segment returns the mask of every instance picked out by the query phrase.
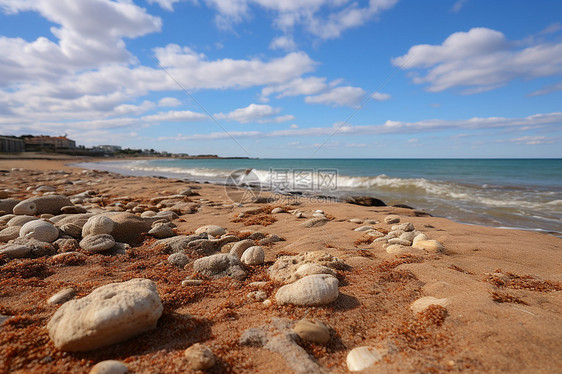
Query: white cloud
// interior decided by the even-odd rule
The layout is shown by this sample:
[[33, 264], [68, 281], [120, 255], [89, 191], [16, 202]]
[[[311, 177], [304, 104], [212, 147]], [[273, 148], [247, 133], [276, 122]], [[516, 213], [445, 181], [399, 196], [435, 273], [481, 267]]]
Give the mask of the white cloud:
[[[530, 126], [539, 126], [546, 127], [550, 126], [556, 131], [562, 121], [562, 112], [538, 114], [525, 117], [515, 118], [492, 117], [480, 118], [476, 117], [462, 120], [439, 120], [435, 119], [412, 122], [405, 122], [388, 120], [382, 124], [358, 126], [336, 124], [332, 127], [295, 128], [265, 132], [252, 131], [246, 132], [237, 132], [235, 136], [240, 138], [302, 136], [333, 136], [336, 132], [340, 135], [401, 134], [425, 133], [429, 131], [438, 131], [450, 129], [488, 130], [495, 129], [500, 129], [516, 131], [524, 131]], [[184, 135], [169, 138], [179, 140], [209, 140], [230, 138], [228, 134], [224, 133]], [[534, 141], [543, 139], [529, 139], [521, 138], [517, 141]]]
[[0, 0], [0, 7], [7, 13], [15, 13], [27, 11], [36, 11], [48, 20], [59, 25], [50, 29], [54, 36], [58, 39], [58, 44], [44, 37], [40, 37], [31, 43], [19, 38], [0, 37], [0, 87], [19, 82], [40, 79], [53, 79], [72, 72], [109, 63], [126, 63], [135, 59], [126, 49], [123, 37], [134, 38], [160, 30], [162, 23], [160, 19], [147, 14], [145, 10], [129, 2], [116, 2], [105, 0]]
[[427, 69], [425, 76], [417, 75], [412, 79], [415, 84], [429, 84], [428, 91], [433, 92], [440, 92], [455, 87], [465, 87], [464, 93], [468, 94], [486, 91], [502, 86], [515, 79], [531, 79], [562, 74], [562, 43], [539, 43], [521, 49], [517, 47], [518, 43], [509, 42], [502, 33], [488, 28], [474, 28], [467, 32], [458, 32], [451, 35], [440, 45], [418, 45], [411, 47], [406, 55], [392, 59], [392, 63], [405, 69]]
[[549, 144], [553, 143], [554, 139], [544, 136], [522, 136], [524, 137], [514, 138], [509, 140], [510, 142], [514, 142], [518, 144], [532, 145]]
[[142, 120], [149, 122], [174, 121], [181, 121], [179, 122], [188, 121], [203, 121], [209, 119], [205, 114], [189, 111], [169, 111], [167, 112], [162, 112], [155, 115], [151, 115], [143, 117], [142, 116]]
[[182, 102], [176, 98], [172, 97], [167, 97], [160, 99], [158, 102], [158, 106], [161, 107], [172, 107], [182, 105]]
[[157, 3], [158, 5], [164, 9], [169, 11], [173, 11], [174, 10], [173, 7], [174, 4], [181, 1], [182, 0], [148, 0], [148, 3], [151, 4]]
[[545, 86], [539, 90], [533, 92], [528, 95], [529, 96], [536, 96], [545, 95], [553, 92], [560, 91], [562, 90], [562, 81], [555, 84]]
[[277, 84], [282, 84], [313, 70], [317, 64], [305, 52], [294, 52], [280, 58], [273, 59], [267, 62], [257, 59], [244, 60], [222, 59], [208, 62], [203, 54], [197, 53], [186, 47], [182, 48], [177, 45], [172, 44], [162, 48], [156, 48], [155, 52], [160, 64], [168, 70], [171, 75], [185, 87], [189, 89], [198, 89], [205, 88], [210, 89], [243, 88], [260, 85]]
[[458, 13], [468, 1], [469, 0], [457, 0], [453, 6], [451, 10], [453, 12]]
[[279, 108], [274, 108], [268, 105], [251, 104], [244, 108], [240, 108], [226, 114], [220, 113], [213, 115], [218, 119], [230, 121], [236, 121], [242, 123], [256, 122], [259, 123], [279, 123], [289, 121], [294, 119], [294, 116], [288, 115], [273, 117], [282, 110]]
[[356, 2], [348, 0], [285, 0], [281, 1], [275, 0], [206, 0], [207, 4], [217, 10], [218, 14], [216, 18], [217, 25], [222, 28], [231, 28], [233, 24], [238, 23], [250, 18], [252, 6], [259, 7], [267, 11], [276, 12], [275, 26], [288, 33], [297, 26], [301, 26], [310, 33], [322, 39], [330, 39], [339, 37], [345, 30], [360, 26], [373, 19], [383, 11], [391, 9], [399, 0], [370, 0], [367, 6], [361, 7]]
[[326, 83], [326, 78], [314, 77], [309, 77], [305, 78], [297, 78], [283, 84], [268, 86], [262, 89], [262, 96], [268, 96], [274, 93], [279, 93], [276, 98], [280, 98], [288, 96], [309, 95], [314, 95], [326, 90], [329, 87]]
[[385, 101], [390, 99], [391, 97], [391, 95], [389, 94], [377, 92], [374, 92], [371, 97], [375, 100], [378, 101]]
[[359, 87], [344, 86], [332, 88], [326, 92], [315, 96], [309, 96], [305, 97], [305, 102], [335, 106], [344, 106], [357, 107], [361, 102], [365, 95], [365, 91]]
[[281, 36], [274, 39], [273, 40], [270, 44], [269, 48], [272, 49], [280, 49], [288, 51], [291, 51], [297, 49], [297, 46], [295, 42], [292, 37], [288, 36]]

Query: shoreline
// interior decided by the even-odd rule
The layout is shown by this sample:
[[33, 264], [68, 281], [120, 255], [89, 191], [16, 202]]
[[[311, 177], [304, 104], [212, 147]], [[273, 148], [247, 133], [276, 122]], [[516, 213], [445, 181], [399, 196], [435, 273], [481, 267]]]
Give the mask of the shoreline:
[[[430, 201], [430, 197], [425, 196], [426, 207], [419, 207], [414, 204], [413, 208], [425, 211], [436, 217], [446, 218], [462, 224], [475, 225], [511, 230], [520, 230], [556, 236], [562, 239], [562, 229], [556, 231], [549, 222], [546, 228], [540, 226], [530, 226], [531, 222], [526, 222], [525, 220], [513, 221], [513, 217], [502, 221], [499, 216], [480, 214], [476, 212], [466, 213], [451, 200], [441, 199], [441, 204], [437, 209]], [[125, 161], [136, 161], [135, 157], [130, 159], [117, 160], [99, 159], [84, 163], [78, 163], [79, 167], [104, 170], [132, 176], [160, 176], [172, 179], [185, 179], [178, 171], [153, 170], [149, 171], [122, 169], [118, 167], [111, 167], [111, 162], [119, 163]], [[388, 191], [383, 197], [367, 189], [344, 188], [335, 193], [318, 191], [309, 193], [301, 191], [287, 191], [277, 192], [272, 190], [268, 192], [280, 195], [290, 195], [296, 192], [305, 194], [312, 198], [319, 196], [336, 199], [339, 203], [352, 196], [361, 196], [365, 195], [376, 198], [380, 198], [390, 206], [401, 205], [404, 201], [397, 198], [388, 204]], [[207, 177], [187, 176], [186, 180], [201, 183], [209, 183], [224, 186], [226, 182], [217, 181], [216, 178]], [[85, 163], [105, 163], [106, 165], [88, 167]], [[147, 158], [143, 160], [164, 160], [168, 161], [173, 159]], [[345, 178], [356, 178], [351, 176], [340, 175]], [[262, 190], [267, 191], [267, 186], [261, 186]], [[503, 214], [499, 209], [496, 214]], [[444, 181], [437, 181], [441, 183], [451, 183]], [[470, 184], [466, 186], [476, 187]], [[536, 224], [540, 223], [537, 218]]]
[[[197, 276], [192, 263], [203, 255], [186, 251], [190, 262], [183, 268], [169, 264], [170, 249], [159, 239], [143, 234], [142, 241], [121, 253], [90, 254], [77, 247], [81, 260], [54, 261], [51, 256], [5, 260], [0, 263], [0, 314], [9, 316], [0, 327], [0, 371], [20, 370], [47, 373], [61, 371], [88, 372], [95, 363], [110, 359], [123, 361], [131, 372], [192, 372], [182, 352], [194, 343], [206, 344], [218, 359], [211, 372], [284, 373], [296, 370], [281, 352], [239, 343], [247, 329], [276, 329], [277, 320], [292, 326], [303, 317], [318, 319], [330, 327], [330, 342], [321, 344], [296, 339], [287, 344], [300, 353], [295, 362], [310, 360], [324, 370], [336, 373], [347, 373], [346, 356], [353, 347], [370, 346], [385, 357], [370, 369], [374, 372], [555, 372], [562, 364], [562, 272], [562, 239], [533, 232], [462, 224], [440, 217], [416, 217], [411, 209], [302, 201], [297, 205], [250, 203], [235, 207], [227, 194], [236, 192], [223, 186], [168, 179], [129, 176], [90, 171], [66, 165], [64, 161], [0, 160], [0, 180], [12, 198], [22, 199], [42, 195], [32, 193], [42, 185], [54, 186], [57, 193], [75, 194], [94, 190], [95, 195], [78, 205], [91, 212], [119, 212], [133, 206], [176, 211], [179, 217], [170, 219], [176, 237], [188, 236], [204, 225], [218, 225], [240, 239], [246, 237], [244, 230], [259, 232], [269, 239], [274, 234], [285, 240], [264, 244], [265, 264], [246, 266], [247, 277], [243, 280]], [[47, 304], [47, 298], [64, 288], [74, 287], [77, 298], [83, 298], [101, 285], [142, 277], [154, 281], [165, 309], [155, 329], [124, 342], [81, 353], [69, 353], [56, 349], [45, 327], [59, 306]], [[271, 278], [271, 267], [283, 255], [300, 255], [317, 250], [339, 258], [346, 265], [333, 270], [339, 281], [339, 298], [324, 306], [304, 306], [280, 305], [275, 296], [283, 284]], [[384, 218], [396, 214], [402, 223], [410, 222], [431, 240], [441, 243], [445, 249], [434, 253], [404, 248], [402, 254], [389, 252], [385, 242], [375, 242], [359, 227], [368, 226], [382, 233], [393, 230]], [[446, 307], [430, 309], [437, 314], [411, 312], [413, 302], [424, 297], [447, 299]], [[299, 210], [302, 215], [272, 212], [273, 207]], [[266, 294], [269, 305], [252, 298], [259, 289]], [[198, 194], [179, 198], [176, 194], [187, 187]], [[197, 285], [181, 285], [184, 279], [201, 280]], [[181, 209], [166, 204], [183, 204]], [[11, 167], [26, 169], [11, 172]]]

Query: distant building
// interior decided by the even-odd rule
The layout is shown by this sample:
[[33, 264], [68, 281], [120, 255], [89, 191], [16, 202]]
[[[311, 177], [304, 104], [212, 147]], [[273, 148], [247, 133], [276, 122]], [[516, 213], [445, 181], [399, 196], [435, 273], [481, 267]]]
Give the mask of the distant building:
[[122, 150], [122, 148], [121, 146], [113, 145], [100, 145], [93, 148], [94, 151], [108, 153], [113, 153], [118, 152]]
[[24, 152], [25, 150], [25, 144], [23, 140], [13, 137], [4, 137], [0, 136], [0, 153], [15, 153]]
[[55, 137], [47, 136], [25, 136], [24, 139], [27, 151], [31, 150], [54, 149], [54, 150], [61, 149], [76, 149], [76, 142], [67, 138], [66, 136]]

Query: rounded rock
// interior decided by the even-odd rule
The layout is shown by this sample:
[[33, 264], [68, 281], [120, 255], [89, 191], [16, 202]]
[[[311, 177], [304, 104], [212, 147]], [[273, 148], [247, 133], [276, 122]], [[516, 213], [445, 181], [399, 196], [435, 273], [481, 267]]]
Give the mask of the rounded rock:
[[0, 231], [0, 242], [7, 242], [10, 240], [15, 239], [19, 237], [20, 227], [16, 226], [10, 226], [12, 227], [7, 227]]
[[178, 267], [182, 268], [189, 263], [189, 259], [185, 253], [181, 252], [177, 252], [170, 255], [167, 260], [171, 264]]
[[231, 250], [230, 249], [230, 254], [235, 255], [239, 260], [242, 256], [245, 250], [253, 246], [254, 246], [254, 241], [249, 239], [245, 239], [234, 244]]
[[305, 318], [301, 319], [303, 320], [298, 321], [295, 325], [293, 329], [301, 339], [315, 343], [320, 344], [326, 344], [330, 339], [330, 331], [329, 327], [320, 321], [312, 320]]
[[74, 298], [75, 294], [75, 290], [72, 288], [65, 288], [52, 296], [48, 299], [47, 304], [51, 305], [58, 304], [62, 304]]
[[38, 240], [43, 242], [52, 243], [58, 238], [59, 234], [59, 230], [52, 224], [48, 222], [40, 220], [35, 220], [26, 223], [21, 227], [19, 232], [19, 236], [23, 238], [30, 238]]
[[445, 308], [450, 305], [450, 300], [447, 298], [437, 298], [429, 296], [418, 299], [411, 304], [410, 308], [415, 314], [422, 312], [426, 309], [431, 305], [437, 305], [441, 306]]
[[86, 222], [82, 228], [82, 236], [85, 237], [90, 235], [110, 234], [113, 230], [114, 226], [114, 222], [108, 217], [101, 215], [97, 215], [89, 218]]
[[400, 217], [396, 215], [390, 215], [384, 218], [384, 222], [387, 224], [396, 224], [400, 222]]
[[116, 242], [112, 236], [108, 234], [101, 234], [99, 235], [91, 235], [86, 237], [81, 240], [79, 244], [81, 248], [89, 252], [102, 252], [110, 249], [114, 247]]
[[259, 265], [264, 263], [265, 257], [265, 252], [261, 246], [252, 246], [245, 250], [241, 258], [241, 262], [247, 265]]
[[220, 226], [216, 225], [207, 225], [199, 228], [195, 231], [195, 234], [200, 234], [204, 232], [205, 232], [209, 235], [214, 236], [220, 236], [226, 234], [226, 229]]
[[158, 224], [150, 230], [147, 233], [151, 235], [158, 239], [162, 239], [167, 238], [174, 236], [175, 236], [175, 234], [173, 230], [169, 225], [165, 224]]
[[338, 284], [338, 280], [334, 276], [325, 274], [315, 274], [300, 279], [293, 283], [280, 287], [275, 296], [277, 303], [280, 305], [290, 304], [300, 306], [316, 306], [328, 304], [336, 300], [339, 295]]
[[89, 374], [124, 374], [128, 373], [128, 367], [123, 363], [119, 361], [113, 360], [106, 360], [98, 363], [90, 370]]
[[370, 367], [382, 359], [382, 355], [376, 349], [371, 347], [364, 346], [355, 348], [348, 353], [346, 361], [347, 365], [349, 371], [355, 372], [364, 370]]
[[215, 364], [216, 360], [214, 355], [212, 351], [206, 346], [202, 344], [196, 343], [191, 346], [184, 351], [184, 355], [189, 361], [192, 369], [197, 370], [206, 370], [212, 368]]

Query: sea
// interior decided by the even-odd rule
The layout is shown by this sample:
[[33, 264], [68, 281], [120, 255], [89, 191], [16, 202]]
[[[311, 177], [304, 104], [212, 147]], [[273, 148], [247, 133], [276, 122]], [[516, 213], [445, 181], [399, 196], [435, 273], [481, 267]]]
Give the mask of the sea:
[[112, 171], [127, 175], [158, 176], [219, 184], [233, 184], [239, 187], [262, 188], [285, 194], [295, 194], [311, 196], [331, 196], [339, 198], [351, 195], [365, 195], [379, 198], [388, 205], [402, 204], [462, 223], [542, 232], [562, 237], [562, 159], [153, 159], [149, 160], [110, 160], [101, 162], [78, 164], [85, 168]]

